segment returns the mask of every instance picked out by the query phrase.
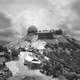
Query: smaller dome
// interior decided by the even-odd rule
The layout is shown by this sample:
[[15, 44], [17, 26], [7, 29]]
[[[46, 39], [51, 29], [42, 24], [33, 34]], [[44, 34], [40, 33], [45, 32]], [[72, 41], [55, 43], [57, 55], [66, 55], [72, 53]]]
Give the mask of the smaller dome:
[[37, 28], [33, 25], [29, 27], [27, 31], [29, 32], [27, 33], [34, 33], [38, 32]]

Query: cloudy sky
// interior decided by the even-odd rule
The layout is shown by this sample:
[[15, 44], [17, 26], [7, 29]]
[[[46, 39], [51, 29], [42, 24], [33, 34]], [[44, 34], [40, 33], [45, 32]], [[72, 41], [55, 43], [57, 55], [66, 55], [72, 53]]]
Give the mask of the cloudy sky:
[[76, 39], [80, 39], [80, 0], [0, 0], [0, 40], [12, 40], [16, 38], [16, 34], [17, 36], [19, 32], [20, 36], [22, 33], [23, 35], [25, 31], [25, 27], [27, 29], [28, 26], [33, 25], [37, 26], [40, 29], [50, 29], [61, 28], [72, 34]]

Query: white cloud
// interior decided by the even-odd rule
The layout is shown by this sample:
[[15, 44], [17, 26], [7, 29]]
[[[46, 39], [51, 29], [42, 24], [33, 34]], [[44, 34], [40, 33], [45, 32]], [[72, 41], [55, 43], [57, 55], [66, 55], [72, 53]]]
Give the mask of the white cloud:
[[[24, 34], [22, 33], [23, 31], [21, 30], [26, 29], [22, 27], [24, 26], [28, 27], [30, 25], [35, 25], [35, 26], [39, 28], [37, 29], [47, 29], [58, 28], [56, 27], [65, 23], [70, 24], [70, 22], [74, 20], [75, 18], [73, 11], [71, 9], [71, 5], [74, 0], [47, 0], [48, 4], [45, 4], [49, 6], [47, 7], [41, 7], [39, 4], [39, 7], [37, 3], [34, 7], [34, 3], [30, 5], [29, 5], [27, 9], [25, 9], [19, 13], [17, 19], [16, 17], [16, 21], [15, 24], [17, 25], [14, 25], [17, 31], [21, 34]], [[36, 0], [35, 1], [36, 3]], [[25, 33], [25, 30], [24, 31]]]
[[50, 29], [58, 27], [56, 26], [60, 27], [58, 26], [65, 24], [64, 26], [62, 26], [62, 28], [66, 28], [65, 27], [66, 24], [67, 30], [68, 29], [72, 30], [73, 27], [71, 27], [75, 24], [72, 24], [76, 22], [74, 21], [76, 17], [75, 15], [77, 14], [71, 9], [74, 4], [73, 3], [77, 0], [13, 0], [15, 1], [10, 0], [6, 0], [6, 2], [3, 0], [4, 1], [0, 0], [0, 10], [4, 10], [2, 11], [6, 12], [7, 16], [8, 14], [10, 18], [11, 16], [12, 21], [16, 21], [13, 26], [15, 26], [14, 29], [15, 30], [21, 35], [24, 35], [22, 34], [26, 33], [26, 31], [25, 27], [22, 27], [22, 25], [30, 25], [32, 24], [37, 26], [38, 28], [43, 29]]

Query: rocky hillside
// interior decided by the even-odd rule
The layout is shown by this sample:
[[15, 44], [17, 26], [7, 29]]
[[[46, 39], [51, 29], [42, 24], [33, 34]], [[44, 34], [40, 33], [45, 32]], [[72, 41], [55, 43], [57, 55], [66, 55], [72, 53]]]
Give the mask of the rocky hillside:
[[79, 64], [80, 60], [80, 42], [73, 38], [69, 36], [65, 35], [63, 34], [65, 33], [59, 34], [60, 33], [56, 34], [57, 33], [53, 34], [54, 39], [50, 40], [47, 40], [47, 43], [45, 47], [46, 47], [46, 50], [44, 51], [44, 55], [48, 57], [49, 59], [49, 61], [42, 62], [45, 63], [42, 67], [42, 71], [41, 72], [45, 74], [50, 76], [52, 75], [54, 77], [58, 77], [59, 75], [63, 75], [69, 80], [73, 80], [74, 78], [77, 79], [80, 77], [79, 75], [80, 73], [80, 62]]
[[[80, 41], [78, 41], [70, 36], [65, 35], [63, 31], [61, 30], [56, 30], [58, 31], [46, 32], [40, 32], [38, 33], [39, 37], [39, 40], [42, 40], [46, 42], [45, 49], [43, 50], [43, 54], [40, 54], [37, 49], [33, 49], [31, 52], [38, 56], [38, 59], [40, 59], [42, 63], [40, 67], [40, 69], [39, 67], [41, 73], [46, 75], [48, 76], [57, 77], [62, 76], [66, 76], [64, 77], [68, 79], [66, 80], [78, 80], [79, 77], [80, 79], [79, 73], [80, 75]], [[21, 40], [17, 40], [17, 41], [9, 43], [7, 47], [15, 48], [16, 50], [16, 47], [20, 47], [23, 43], [23, 45], [28, 44], [24, 42], [26, 41]], [[47, 61], [44, 57], [46, 56], [48, 58], [50, 59], [48, 60]]]

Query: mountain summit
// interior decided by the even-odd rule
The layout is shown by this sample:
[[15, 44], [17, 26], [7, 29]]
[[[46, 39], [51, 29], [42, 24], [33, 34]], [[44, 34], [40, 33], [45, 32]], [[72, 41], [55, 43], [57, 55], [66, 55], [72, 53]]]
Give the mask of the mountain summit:
[[[73, 78], [79, 78], [80, 70], [80, 62], [79, 64], [80, 60], [80, 42], [70, 36], [67, 36], [60, 28], [59, 30], [55, 30], [47, 31], [48, 30], [43, 31], [39, 31], [35, 34], [38, 35], [38, 39], [36, 41], [32, 42], [33, 43], [27, 41], [23, 39], [12, 42], [7, 45], [7, 48], [13, 50], [13, 49], [15, 50], [19, 50], [21, 54], [22, 53], [24, 53], [19, 55], [23, 55], [28, 55], [26, 58], [25, 57], [25, 61], [26, 61], [28, 66], [32, 69], [33, 69], [32, 67], [39, 63], [38, 61], [40, 61], [39, 67], [37, 68], [41, 71], [40, 72], [46, 75], [54, 77], [58, 77], [58, 76], [62, 75], [69, 79], [70, 80], [72, 79], [73, 80]], [[26, 59], [28, 59], [28, 57], [30, 57], [31, 59], [31, 61]], [[30, 54], [29, 55], [27, 54], [27, 52], [32, 53]], [[39, 47], [43, 46], [42, 47], [42, 48]], [[36, 47], [38, 46], [39, 48]], [[25, 63], [23, 63], [25, 64], [27, 64]], [[24, 62], [24, 59], [23, 61]], [[35, 68], [36, 70], [36, 67]]]

